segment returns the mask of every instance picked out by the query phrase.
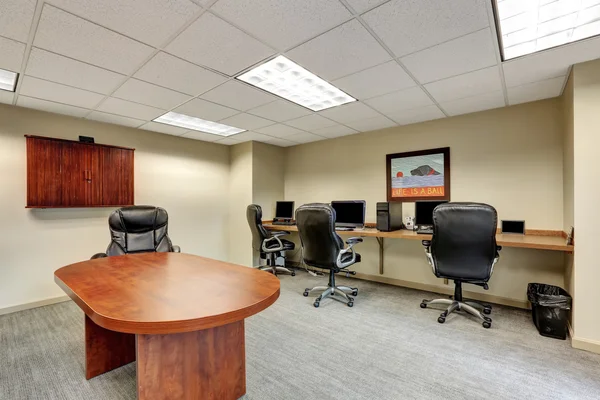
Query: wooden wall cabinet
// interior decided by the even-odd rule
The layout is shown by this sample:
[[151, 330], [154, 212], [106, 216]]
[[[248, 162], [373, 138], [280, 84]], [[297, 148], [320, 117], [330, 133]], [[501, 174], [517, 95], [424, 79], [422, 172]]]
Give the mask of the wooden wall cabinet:
[[134, 149], [105, 145], [84, 143], [66, 140], [26, 135], [27, 149], [27, 208], [103, 207], [108, 206], [125, 206], [134, 204]]

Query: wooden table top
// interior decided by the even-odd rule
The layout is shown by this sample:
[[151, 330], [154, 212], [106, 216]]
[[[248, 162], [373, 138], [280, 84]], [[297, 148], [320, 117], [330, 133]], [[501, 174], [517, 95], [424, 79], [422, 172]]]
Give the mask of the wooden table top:
[[163, 334], [195, 331], [223, 325], [244, 319], [263, 310], [273, 304], [279, 296], [280, 286], [278, 278], [264, 271], [192, 255], [177, 253], [145, 253], [141, 254], [108, 257], [71, 264], [55, 271], [55, 281], [97, 325], [113, 331], [141, 334]]
[[[496, 234], [497, 244], [502, 246], [560, 251], [572, 252], [574, 249], [574, 245], [566, 245], [566, 239], [560, 236], [504, 234]], [[419, 234], [414, 231], [404, 229], [388, 232], [380, 231], [374, 228], [367, 227], [363, 229], [351, 231], [336, 231], [340, 236], [373, 237], [415, 240], [430, 240], [433, 235]], [[284, 231], [297, 232], [297, 225], [275, 225], [268, 223], [262, 224], [266, 229], [274, 231]]]

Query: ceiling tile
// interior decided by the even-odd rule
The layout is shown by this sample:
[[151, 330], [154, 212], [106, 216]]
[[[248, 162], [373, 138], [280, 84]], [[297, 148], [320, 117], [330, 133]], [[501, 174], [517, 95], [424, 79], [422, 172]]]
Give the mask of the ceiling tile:
[[111, 96], [163, 109], [171, 109], [191, 99], [190, 96], [135, 79], [129, 79]]
[[450, 1], [428, 0], [393, 0], [363, 15], [365, 21], [394, 53], [397, 57], [406, 55], [476, 31], [489, 26], [489, 23], [485, 0], [454, 0]]
[[506, 106], [502, 90], [489, 93], [487, 93], [451, 101], [439, 103], [446, 113], [452, 116], [477, 112], [485, 110], [497, 108]]
[[477, 95], [502, 90], [502, 85], [498, 66], [495, 66], [445, 79], [424, 85], [425, 89], [439, 102], [443, 102]]
[[210, 121], [219, 121], [223, 119], [234, 115], [238, 113], [238, 111], [200, 99], [194, 99], [172, 111], [179, 113], [199, 118]]
[[225, 138], [215, 142], [215, 143], [225, 145], [234, 145], [240, 143], [242, 143], [241, 142], [232, 138], [226, 137], [228, 138]]
[[437, 119], [445, 117], [444, 113], [435, 105], [431, 105], [425, 107], [401, 111], [401, 112], [392, 114], [388, 114], [388, 116], [400, 125], [405, 125]]
[[0, 54], [2, 55], [0, 58], [0, 68], [16, 72], [20, 71], [21, 66], [23, 61], [23, 56], [27, 45], [12, 40], [0, 37]]
[[309, 131], [314, 129], [323, 128], [331, 126], [336, 125], [336, 122], [323, 117], [317, 114], [310, 115], [291, 120], [286, 122], [286, 124], [300, 129]]
[[347, 3], [353, 8], [355, 12], [360, 13], [378, 5], [382, 3], [387, 0], [347, 0]]
[[357, 131], [342, 125], [337, 125], [313, 130], [312, 133], [329, 138], [341, 137], [342, 136], [350, 135], [358, 133]]
[[216, 73], [163, 52], [159, 52], [147, 63], [138, 71], [134, 75], [135, 78], [195, 96], [197, 96], [226, 81], [225, 77]]
[[348, 122], [352, 122], [381, 116], [378, 112], [360, 102], [355, 102], [332, 108], [319, 112], [320, 115], [344, 124]]
[[20, 87], [20, 94], [30, 97], [66, 104], [89, 109], [93, 108], [104, 99], [104, 95], [99, 94], [47, 81], [32, 77], [26, 76], [22, 79]]
[[470, 34], [410, 55], [402, 58], [402, 62], [419, 82], [423, 84], [491, 66], [497, 64], [496, 51], [490, 30], [486, 29]]
[[234, 135], [234, 138], [240, 142], [253, 141], [268, 142], [275, 139], [273, 137], [259, 133], [255, 132], [247, 131], [248, 132], [244, 132]]
[[187, 60], [227, 74], [232, 75], [272, 55], [274, 51], [262, 43], [217, 17], [209, 13], [205, 13], [166, 47], [166, 51]]
[[308, 70], [326, 80], [333, 80], [382, 63], [390, 59], [390, 56], [357, 20], [352, 20], [313, 39], [288, 52], [290, 58]]
[[275, 124], [275, 122], [259, 117], [249, 114], [245, 113], [241, 113], [233, 116], [219, 121], [220, 123], [239, 128], [242, 128], [247, 130], [251, 130], [264, 127]]
[[179, 136], [189, 131], [186, 129], [182, 128], [161, 123], [153, 122], [149, 122], [139, 127], [139, 129], [147, 130], [172, 135]]
[[10, 92], [2, 90], [0, 90], [0, 103], [8, 104], [12, 104], [14, 97], [14, 92]]
[[364, 70], [334, 81], [332, 83], [339, 88], [358, 99], [363, 100], [417, 85], [414, 80], [400, 67], [396, 61], [390, 61], [383, 64]]
[[73, 58], [114, 71], [126, 74], [132, 73], [154, 50], [150, 47], [68, 13], [46, 4], [43, 9], [34, 42], [34, 46]]
[[180, 137], [197, 140], [205, 141], [210, 142], [214, 142], [223, 138], [223, 136], [206, 133], [192, 130], [191, 130], [186, 133]]
[[256, 129], [256, 132], [265, 134], [273, 137], [282, 138], [288, 137], [292, 135], [297, 134], [303, 133], [303, 131], [286, 125], [280, 124], [275, 124], [277, 125], [272, 125], [264, 128]]
[[165, 113], [165, 111], [160, 109], [124, 100], [111, 97], [105, 100], [97, 109], [97, 110], [124, 116], [149, 121]]
[[555, 78], [527, 84], [515, 87], [511, 87], [507, 89], [508, 99], [510, 105], [512, 105], [560, 96], [566, 78], [566, 76]]
[[19, 95], [17, 101], [17, 106], [40, 110], [53, 113], [67, 115], [77, 117], [82, 117], [91, 111], [89, 110], [78, 107], [71, 106], [44, 100], [37, 99]]
[[32, 48], [26, 70], [26, 74], [32, 76], [103, 94], [110, 94], [125, 78], [125, 76], [97, 67], [36, 48]]
[[269, 140], [269, 144], [274, 145], [281, 147], [289, 147], [298, 144], [284, 139], [274, 139], [270, 141]]
[[300, 2], [285, 0], [220, 0], [211, 8], [228, 20], [272, 46], [281, 50], [287, 49], [319, 34], [341, 23], [352, 15], [338, 0], [304, 0]]
[[242, 111], [245, 111], [276, 100], [276, 98], [261, 90], [253, 88], [245, 84], [233, 80], [225, 83], [207, 92], [201, 96], [201, 98]]
[[146, 122], [145, 121], [121, 116], [102, 112], [94, 111], [85, 118], [87, 119], [124, 126], [131, 127], [138, 127]]
[[306, 132], [301, 132], [303, 133], [299, 133], [286, 137], [286, 140], [289, 140], [296, 143], [306, 143], [323, 140], [328, 139], [326, 138], [321, 136]]
[[377, 117], [359, 120], [347, 123], [347, 125], [354, 129], [361, 132], [370, 131], [396, 126], [397, 124], [391, 120], [386, 117], [382, 116]]
[[364, 102], [366, 103], [380, 112], [384, 114], [396, 114], [400, 111], [417, 108], [433, 104], [433, 102], [422, 89], [418, 87], [415, 87], [373, 98]]
[[310, 114], [311, 111], [284, 100], [277, 100], [275, 101], [252, 109], [248, 111], [249, 113], [275, 121], [281, 122], [300, 117], [301, 116]]
[[95, 23], [153, 46], [160, 46], [199, 11], [200, 7], [187, 0], [125, 0], [47, 0], [45, 1]]
[[505, 82], [508, 87], [518, 86], [524, 84], [566, 75], [570, 66], [575, 64], [600, 58], [600, 37], [595, 38], [569, 44], [538, 53], [532, 54], [512, 60], [503, 63]]
[[36, 5], [37, 0], [2, 0], [0, 3], [0, 36], [1, 36], [23, 42], [27, 42]]

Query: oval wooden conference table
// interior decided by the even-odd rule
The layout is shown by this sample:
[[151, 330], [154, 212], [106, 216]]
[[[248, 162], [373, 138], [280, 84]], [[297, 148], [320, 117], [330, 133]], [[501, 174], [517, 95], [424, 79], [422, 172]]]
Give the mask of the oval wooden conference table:
[[269, 307], [279, 297], [280, 285], [276, 277], [263, 271], [188, 254], [172, 253], [144, 253], [103, 258], [81, 262], [58, 269], [55, 273], [55, 281], [85, 313], [86, 378], [88, 379], [137, 360], [137, 387], [138, 399], [236, 399], [244, 395], [246, 390], [244, 319]]

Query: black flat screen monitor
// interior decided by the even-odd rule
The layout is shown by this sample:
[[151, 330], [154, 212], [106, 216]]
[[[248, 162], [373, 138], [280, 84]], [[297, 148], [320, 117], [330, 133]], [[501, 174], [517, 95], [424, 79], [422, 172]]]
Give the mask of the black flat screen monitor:
[[292, 201], [277, 201], [276, 203], [275, 218], [286, 219], [293, 219], [294, 207], [294, 202]]
[[417, 201], [415, 204], [415, 226], [433, 226], [433, 211], [435, 207], [439, 205], [448, 202], [446, 201]]
[[365, 219], [366, 203], [364, 200], [355, 200], [353, 201], [332, 201], [331, 204], [336, 213], [336, 221], [335, 225], [338, 227], [359, 228], [364, 228]]

